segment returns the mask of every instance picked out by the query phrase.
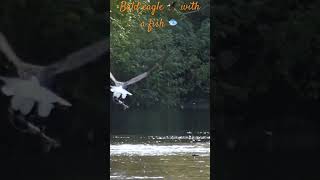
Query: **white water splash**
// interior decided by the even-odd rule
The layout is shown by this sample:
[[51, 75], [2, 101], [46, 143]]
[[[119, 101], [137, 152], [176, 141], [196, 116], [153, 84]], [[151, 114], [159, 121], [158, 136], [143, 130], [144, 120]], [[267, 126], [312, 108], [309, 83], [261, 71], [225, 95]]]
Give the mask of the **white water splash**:
[[188, 144], [186, 145], [182, 144], [176, 145], [160, 145], [138, 144], [126, 144], [112, 145], [110, 146], [110, 150], [111, 156], [119, 155], [134, 156], [134, 155], [139, 156], [159, 156], [178, 155], [195, 154], [201, 156], [209, 156], [210, 154], [210, 144], [208, 143], [196, 143], [193, 145]]

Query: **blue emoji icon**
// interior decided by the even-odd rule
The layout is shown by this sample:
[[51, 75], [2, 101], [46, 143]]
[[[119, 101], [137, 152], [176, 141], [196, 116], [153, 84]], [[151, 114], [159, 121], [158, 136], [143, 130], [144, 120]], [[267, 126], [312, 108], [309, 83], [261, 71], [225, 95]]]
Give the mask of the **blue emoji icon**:
[[171, 19], [169, 22], [170, 25], [173, 26], [177, 25], [177, 21], [175, 19]]

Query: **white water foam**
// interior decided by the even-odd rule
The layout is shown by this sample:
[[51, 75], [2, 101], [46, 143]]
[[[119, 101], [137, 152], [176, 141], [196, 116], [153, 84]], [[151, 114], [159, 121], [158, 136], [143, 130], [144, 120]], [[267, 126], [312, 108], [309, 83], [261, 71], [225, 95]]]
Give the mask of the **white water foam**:
[[196, 143], [193, 145], [188, 144], [186, 145], [183, 144], [179, 145], [171, 145], [139, 144], [126, 144], [110, 145], [110, 150], [111, 156], [121, 155], [132, 156], [159, 156], [178, 155], [195, 154], [201, 156], [209, 156], [210, 154], [210, 144], [208, 143]]

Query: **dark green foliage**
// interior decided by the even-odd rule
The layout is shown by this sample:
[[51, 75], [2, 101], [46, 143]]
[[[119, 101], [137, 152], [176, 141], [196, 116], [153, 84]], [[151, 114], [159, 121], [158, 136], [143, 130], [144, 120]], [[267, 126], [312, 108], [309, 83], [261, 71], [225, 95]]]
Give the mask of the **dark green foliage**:
[[[156, 62], [160, 61], [165, 54], [169, 54], [168, 58], [159, 69], [144, 81], [139, 82], [137, 85], [130, 87], [129, 91], [135, 95], [129, 98], [136, 103], [131, 105], [148, 107], [161, 104], [165, 107], [178, 107], [188, 101], [201, 98], [209, 99], [209, 61], [210, 39], [210, 24], [209, 17], [203, 16], [200, 12], [191, 14], [187, 16], [178, 12], [170, 13], [165, 10], [159, 14], [155, 15], [156, 18], [163, 18], [166, 22], [173, 17], [178, 21], [178, 25], [174, 27], [169, 26], [161, 29], [155, 29], [151, 32], [147, 32], [146, 29], [142, 29], [139, 25], [141, 21], [147, 21], [150, 15], [146, 14], [139, 15], [130, 13], [120, 13], [117, 6], [121, 1], [112, 1], [111, 6], [112, 11], [111, 16], [112, 20], [111, 25], [111, 70], [115, 75], [118, 80], [122, 81], [126, 80], [147, 70], [153, 66]], [[195, 19], [202, 17], [199, 21]], [[166, 5], [165, 1], [160, 2]], [[197, 21], [198, 25], [193, 23]]]
[[[313, 150], [318, 148], [318, 144], [320, 75], [319, 58], [320, 2], [313, 0], [308, 1], [272, 0], [232, 0], [228, 1], [216, 0], [213, 10], [214, 18], [214, 45], [215, 59], [213, 76], [216, 92], [214, 101], [215, 107], [214, 113], [216, 148], [216, 155], [222, 159], [216, 161], [216, 167], [221, 169], [217, 171], [217, 179], [237, 179], [246, 177], [242, 179], [271, 179], [280, 174], [285, 174], [284, 179], [292, 178], [311, 179], [306, 176], [318, 177], [318, 171], [309, 166], [296, 166], [296, 164], [310, 164], [316, 156], [312, 154]], [[294, 156], [288, 152], [299, 154], [307, 153], [293, 165], [289, 159]], [[231, 145], [235, 142], [235, 146]]]
[[[239, 1], [217, 2], [214, 11], [215, 37], [216, 50], [217, 62], [216, 77], [220, 82], [217, 84], [220, 88], [220, 83], [227, 83], [247, 90], [247, 92], [253, 95], [263, 96], [271, 92], [275, 87], [276, 81], [282, 81], [282, 85], [287, 84], [288, 92], [292, 94], [299, 99], [319, 100], [319, 80], [320, 76], [319, 71], [319, 35], [320, 23], [319, 18], [320, 12], [318, 11], [320, 4], [318, 1], [310, 1], [306, 4], [303, 4], [298, 1], [281, 1], [261, 0], [259, 1]], [[224, 69], [224, 64], [229, 62], [232, 57], [221, 55], [226, 52], [231, 52], [237, 62], [227, 69]], [[283, 90], [278, 87], [279, 93]], [[223, 87], [220, 92], [224, 92]]]

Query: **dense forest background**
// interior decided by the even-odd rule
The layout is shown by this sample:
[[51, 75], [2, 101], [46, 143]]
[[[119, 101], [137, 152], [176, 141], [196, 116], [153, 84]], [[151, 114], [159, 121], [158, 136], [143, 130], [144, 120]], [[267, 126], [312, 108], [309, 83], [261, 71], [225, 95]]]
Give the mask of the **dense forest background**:
[[[112, 0], [110, 17], [111, 21], [110, 42], [111, 57], [110, 66], [110, 70], [118, 80], [125, 81], [150, 69], [157, 63], [160, 65], [150, 76], [134, 85], [130, 86], [128, 90], [134, 95], [129, 97], [124, 101], [131, 107], [124, 112], [122, 107], [111, 102], [111, 134], [136, 134], [153, 135], [184, 134], [188, 131], [197, 132], [209, 131], [210, 119], [209, 113], [210, 93], [210, 10], [209, 1], [203, 0], [198, 2], [201, 7], [199, 11], [184, 13], [179, 10], [181, 4], [190, 2], [188, 1], [176, 1], [176, 10], [172, 11], [166, 6], [172, 1], [159, 1], [165, 6], [164, 11], [159, 11], [155, 16], [151, 16], [149, 11], [141, 14], [133, 13], [122, 13], [119, 9], [121, 1], [116, 0]], [[165, 23], [165, 28], [156, 28], [155, 26], [151, 32], [147, 32], [147, 28], [140, 28], [141, 21], [148, 22], [150, 18], [158, 19], [162, 18]], [[175, 19], [179, 23], [175, 26], [170, 26], [168, 22], [171, 19]], [[148, 2], [146, 0], [139, 2], [149, 4], [156, 4], [157, 0]]]
[[[158, 62], [162, 62], [159, 69], [139, 85], [135, 86], [129, 89], [136, 95], [130, 97], [131, 105], [135, 108], [150, 108], [156, 105], [162, 105], [168, 108], [178, 108], [188, 102], [195, 101], [201, 99], [209, 103], [209, 90], [210, 83], [209, 79], [210, 73], [209, 59], [210, 55], [210, 13], [209, 2], [204, 0], [198, 2], [202, 8], [200, 11], [188, 14], [183, 14], [179, 9], [179, 5], [185, 1], [177, 1], [176, 10], [171, 12], [166, 6], [164, 11], [158, 12], [155, 16], [151, 16], [149, 11], [141, 14], [133, 13], [121, 13], [119, 10], [120, 1], [113, 0], [111, 3], [111, 40], [110, 44], [111, 48], [111, 59], [110, 66], [111, 70], [119, 80], [127, 80], [149, 69]], [[166, 22], [166, 27], [162, 28], [156, 28], [151, 32], [147, 32], [147, 28], [140, 28], [140, 22], [144, 21], [147, 22], [149, 18], [161, 18]], [[177, 20], [178, 25], [174, 26], [169, 26], [168, 21], [173, 18]], [[139, 2], [150, 4], [157, 4], [153, 1], [141, 1]], [[159, 1], [165, 6], [172, 2], [170, 1]], [[163, 62], [162, 60], [166, 53], [170, 56]]]
[[258, 179], [268, 179], [277, 177], [277, 174], [286, 174], [285, 179], [297, 179], [308, 176], [315, 178], [318, 174], [312, 167], [306, 168], [301, 167], [319, 161], [311, 152], [319, 147], [319, 122], [318, 117], [320, 78], [319, 68], [320, 22], [319, 1], [284, 1], [262, 0], [257, 1], [239, 0], [222, 1], [215, 0], [213, 11], [214, 37], [213, 37], [215, 57], [212, 74], [214, 97], [213, 113], [217, 140], [216, 149], [217, 163], [215, 172], [223, 179], [235, 179], [240, 177]]

